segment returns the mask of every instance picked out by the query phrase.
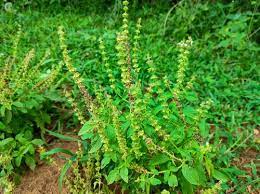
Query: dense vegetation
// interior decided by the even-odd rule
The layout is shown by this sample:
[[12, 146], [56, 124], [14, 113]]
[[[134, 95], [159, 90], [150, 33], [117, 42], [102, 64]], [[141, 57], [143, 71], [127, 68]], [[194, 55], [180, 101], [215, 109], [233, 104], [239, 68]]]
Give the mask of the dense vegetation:
[[[259, 25], [259, 3], [255, 1], [242, 2], [208, 1], [148, 1], [105, 1], [67, 1], [63, 0], [45, 1], [14, 1], [3, 1], [0, 16], [1, 25], [0, 68], [0, 187], [6, 193], [11, 193], [19, 179], [21, 172], [28, 168], [34, 170], [37, 165], [36, 156], [40, 155], [42, 160], [52, 162], [52, 155], [62, 152], [68, 155], [59, 180], [60, 188], [64, 182], [70, 193], [112, 193], [119, 188], [121, 192], [132, 193], [193, 193], [197, 192], [206, 193], [246, 193], [257, 191], [258, 174], [255, 158], [243, 166], [236, 165], [236, 161], [243, 157], [244, 150], [259, 151]], [[78, 142], [78, 149], [76, 153], [60, 148], [48, 149], [47, 134], [63, 140]], [[81, 128], [74, 134], [75, 129]]]

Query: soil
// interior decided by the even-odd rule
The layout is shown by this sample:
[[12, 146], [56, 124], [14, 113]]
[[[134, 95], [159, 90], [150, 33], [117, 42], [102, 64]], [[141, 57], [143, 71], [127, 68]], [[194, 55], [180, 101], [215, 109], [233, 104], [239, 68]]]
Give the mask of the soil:
[[[258, 154], [256, 150], [252, 149], [249, 148], [249, 149], [244, 150], [239, 158], [234, 160], [234, 165], [235, 165], [241, 169], [245, 170], [248, 174], [252, 176], [252, 172], [250, 167], [246, 167], [246, 164], [250, 164], [252, 162], [256, 164], [257, 162], [257, 154]], [[258, 170], [260, 170], [259, 168]]]
[[[22, 176], [21, 182], [17, 187], [14, 192], [14, 194], [59, 194], [58, 183], [59, 171], [62, 167], [65, 161], [61, 159], [57, 156], [54, 157], [54, 158], [56, 162], [56, 165], [52, 165], [44, 163], [42, 163], [38, 164], [38, 165], [34, 171], [32, 171], [28, 170], [23, 177]], [[58, 141], [60, 142], [55, 142], [51, 145], [49, 149], [51, 149], [55, 147], [58, 147], [68, 149], [73, 151], [73, 152], [77, 150], [77, 143], [73, 142], [64, 142]], [[63, 194], [67, 194], [68, 193], [66, 189], [67, 188], [64, 188], [61, 193]]]
[[[240, 169], [246, 171], [246, 174], [252, 176], [252, 169], [247, 165], [252, 163], [256, 164], [258, 163], [259, 152], [257, 150], [250, 148], [248, 148], [241, 152], [240, 157], [236, 159], [233, 161], [233, 165], [237, 166]], [[250, 194], [260, 194], [260, 190], [257, 188], [253, 188], [252, 185], [248, 185], [247, 188], [247, 192]], [[258, 174], [259, 173], [260, 167], [257, 164], [256, 168]], [[233, 193], [234, 189], [233, 191], [231, 187], [230, 191], [225, 192], [227, 193]], [[243, 179], [243, 176], [239, 178]]]

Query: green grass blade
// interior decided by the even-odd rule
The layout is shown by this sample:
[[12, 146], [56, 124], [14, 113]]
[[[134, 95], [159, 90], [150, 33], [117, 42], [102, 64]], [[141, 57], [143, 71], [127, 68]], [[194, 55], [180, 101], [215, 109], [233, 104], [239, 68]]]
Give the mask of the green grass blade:
[[48, 156], [58, 153], [62, 153], [67, 154], [73, 156], [74, 154], [69, 150], [61, 148], [55, 148], [51, 150], [43, 153], [43, 154], [40, 155], [40, 158], [43, 159], [47, 157]]
[[46, 130], [49, 134], [56, 137], [65, 141], [81, 141], [79, 139], [72, 137], [63, 135], [49, 130]]

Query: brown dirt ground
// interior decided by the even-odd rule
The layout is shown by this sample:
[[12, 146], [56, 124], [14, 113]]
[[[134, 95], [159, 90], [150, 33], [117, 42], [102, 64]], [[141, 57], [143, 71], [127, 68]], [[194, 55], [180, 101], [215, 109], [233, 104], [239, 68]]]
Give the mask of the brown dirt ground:
[[[14, 194], [59, 194], [58, 183], [59, 172], [59, 168], [62, 168], [64, 161], [58, 157], [56, 155], [54, 158], [56, 162], [57, 165], [50, 165], [45, 163], [41, 163], [37, 166], [35, 170], [33, 171], [28, 170], [23, 177], [22, 176], [21, 182], [16, 188], [14, 191]], [[78, 150], [77, 149], [77, 143], [73, 142], [56, 142], [51, 145], [50, 149], [56, 147], [58, 147], [68, 149], [74, 151]], [[66, 194], [68, 193], [65, 187], [62, 192], [62, 194]]]
[[[251, 164], [251, 162], [258, 164], [258, 159], [259, 153], [257, 150], [250, 148], [241, 152], [240, 157], [236, 159], [234, 159], [233, 164], [234, 165], [238, 167], [238, 168], [243, 170], [246, 171], [247, 175], [248, 175], [252, 176], [252, 172], [251, 168], [247, 166], [247, 164]], [[260, 190], [252, 187], [252, 185], [248, 185], [247, 188], [247, 192], [250, 194], [260, 194]], [[231, 189], [225, 193], [233, 193], [234, 190], [231, 187]], [[260, 168], [257, 164], [257, 173], [259, 173]], [[243, 177], [239, 177], [242, 179], [243, 179]]]

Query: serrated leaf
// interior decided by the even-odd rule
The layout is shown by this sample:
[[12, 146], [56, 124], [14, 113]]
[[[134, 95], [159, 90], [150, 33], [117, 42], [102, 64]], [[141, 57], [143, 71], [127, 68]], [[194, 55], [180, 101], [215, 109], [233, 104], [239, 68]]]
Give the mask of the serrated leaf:
[[36, 166], [36, 163], [34, 158], [30, 156], [26, 156], [25, 158], [25, 162], [28, 167], [32, 170], [34, 170]]
[[12, 118], [12, 111], [8, 110], [7, 109], [6, 114], [5, 120], [7, 124], [11, 122]]
[[169, 171], [171, 170], [168, 170], [164, 172], [164, 181], [166, 181], [167, 182], [171, 172]]
[[130, 127], [130, 122], [129, 121], [125, 121], [121, 126], [122, 130], [125, 131]]
[[196, 114], [196, 110], [192, 107], [191, 106], [187, 106], [183, 108], [183, 112], [185, 116], [191, 118]]
[[185, 98], [190, 102], [194, 102], [198, 100], [197, 96], [195, 92], [186, 92]]
[[127, 184], [128, 182], [128, 168], [126, 167], [122, 167], [120, 170], [120, 176]]
[[90, 121], [88, 122], [87, 122], [83, 125], [78, 134], [80, 136], [91, 131], [93, 129], [93, 125]]
[[33, 141], [32, 139], [32, 144], [39, 146], [43, 145], [44, 143], [45, 142], [41, 139], [34, 139]]
[[23, 156], [24, 155], [30, 150], [30, 146], [24, 145], [25, 146], [21, 146], [19, 149], [19, 155]]
[[173, 174], [169, 176], [168, 179], [168, 184], [170, 187], [174, 187], [178, 186], [178, 181], [176, 175]]
[[229, 177], [225, 174], [220, 171], [216, 170], [217, 169], [214, 169], [212, 175], [214, 178], [223, 182], [227, 182], [229, 179]]
[[161, 181], [159, 179], [152, 177], [148, 180], [150, 180], [150, 184], [154, 186], [162, 184], [161, 183]]
[[29, 144], [28, 146], [29, 150], [28, 150], [31, 155], [33, 155], [35, 153], [35, 149], [33, 145], [34, 144]]
[[105, 168], [109, 163], [110, 163], [111, 159], [110, 157], [105, 155], [106, 156], [102, 159], [101, 164], [101, 169]]
[[13, 141], [15, 140], [12, 138], [7, 138], [1, 141], [0, 142], [0, 148], [3, 147]]
[[158, 154], [156, 155], [150, 160], [149, 165], [154, 166], [165, 163], [169, 161], [170, 161], [170, 159], [167, 155], [163, 154]]
[[159, 113], [159, 112], [163, 110], [163, 107], [162, 106], [158, 106], [154, 108], [153, 111], [154, 116], [155, 115]]
[[199, 177], [200, 185], [205, 186], [205, 184], [207, 180], [206, 181], [207, 177], [206, 179], [206, 173], [204, 168], [202, 164], [200, 163], [196, 163], [196, 164], [195, 168], [197, 172]]
[[184, 164], [182, 167], [182, 173], [186, 180], [192, 184], [195, 185], [200, 185], [200, 182], [199, 175], [196, 169], [187, 165], [188, 164]]
[[21, 155], [17, 156], [15, 159], [15, 163], [18, 168], [21, 164], [22, 158], [22, 156]]
[[28, 141], [25, 137], [24, 139], [24, 134], [20, 133], [21, 134], [17, 134], [15, 137], [16, 140], [22, 144], [26, 144]]
[[102, 141], [100, 137], [95, 141], [95, 142], [91, 144], [91, 148], [89, 152], [89, 153], [93, 153], [99, 150], [102, 146]]
[[187, 179], [182, 176], [184, 175], [181, 175], [180, 178], [180, 183], [182, 191], [182, 194], [192, 194], [194, 193], [192, 184], [186, 180]]
[[110, 140], [114, 140], [116, 137], [115, 131], [113, 126], [111, 125], [107, 125], [107, 127], [105, 129], [106, 134], [109, 139]]
[[117, 154], [115, 152], [111, 152], [113, 153], [110, 153], [110, 156], [113, 162], [117, 162], [118, 160]]
[[108, 184], [107, 182], [108, 185], [114, 183], [112, 182], [116, 182], [115, 181], [119, 175], [119, 171], [116, 169], [110, 171], [108, 177], [107, 175], [107, 179], [106, 177]]
[[17, 102], [13, 102], [13, 105], [19, 108], [23, 108], [24, 106], [24, 104], [20, 102], [16, 101]]
[[81, 135], [81, 139], [84, 140], [88, 139], [92, 139], [94, 135], [93, 133], [83, 133], [85, 134]]

